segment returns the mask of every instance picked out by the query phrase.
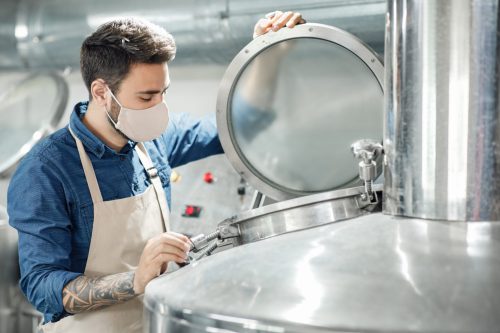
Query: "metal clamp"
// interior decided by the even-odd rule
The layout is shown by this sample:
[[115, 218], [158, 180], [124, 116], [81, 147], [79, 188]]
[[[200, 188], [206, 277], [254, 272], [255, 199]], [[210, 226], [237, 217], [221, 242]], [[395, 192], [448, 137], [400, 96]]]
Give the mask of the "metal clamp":
[[219, 225], [218, 228], [219, 234], [220, 232], [219, 238], [222, 240], [238, 237], [240, 236], [240, 232], [238, 227], [234, 225], [230, 224], [225, 224], [223, 225]]
[[218, 238], [220, 233], [218, 229], [216, 231], [208, 235], [201, 234], [190, 238], [191, 246], [191, 251], [195, 253], [196, 253], [204, 249], [213, 240]]
[[361, 160], [359, 163], [359, 178], [364, 181], [365, 191], [361, 196], [361, 200], [371, 204], [379, 202], [376, 194], [373, 190], [373, 181], [377, 176], [377, 167], [375, 159], [383, 152], [383, 146], [379, 143], [373, 140], [363, 139], [355, 142], [351, 145], [351, 149], [355, 157]]
[[[189, 262], [192, 262], [201, 259], [202, 257], [211, 255], [219, 245], [224, 244], [224, 240], [237, 237], [241, 234], [238, 227], [227, 223], [218, 226], [215, 232], [208, 235], [201, 234], [190, 238], [191, 246], [190, 252], [197, 253], [203, 251], [197, 258], [190, 256]], [[229, 221], [233, 218], [231, 218], [225, 221]]]

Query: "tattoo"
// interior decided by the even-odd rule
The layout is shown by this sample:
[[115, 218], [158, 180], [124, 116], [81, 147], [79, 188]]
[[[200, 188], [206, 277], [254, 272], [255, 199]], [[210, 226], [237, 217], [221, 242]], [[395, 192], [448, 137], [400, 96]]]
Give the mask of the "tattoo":
[[99, 277], [94, 277], [80, 276], [68, 283], [63, 290], [63, 301], [64, 309], [68, 312], [74, 314], [98, 309], [115, 304], [122, 303], [135, 297], [133, 286], [134, 276], [134, 272], [127, 272]]

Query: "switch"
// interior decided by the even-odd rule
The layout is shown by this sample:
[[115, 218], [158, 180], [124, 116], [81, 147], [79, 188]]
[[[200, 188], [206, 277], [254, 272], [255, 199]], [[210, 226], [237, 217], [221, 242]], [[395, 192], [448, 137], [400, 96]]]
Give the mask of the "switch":
[[185, 208], [184, 212], [182, 215], [182, 216], [187, 217], [199, 217], [200, 213], [201, 213], [202, 207], [200, 206], [190, 205], [186, 205]]

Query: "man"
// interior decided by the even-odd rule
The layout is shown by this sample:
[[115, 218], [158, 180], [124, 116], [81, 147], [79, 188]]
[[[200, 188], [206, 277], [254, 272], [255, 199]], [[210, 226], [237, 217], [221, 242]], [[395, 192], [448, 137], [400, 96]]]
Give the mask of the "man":
[[[148, 282], [164, 272], [169, 262], [184, 262], [190, 247], [189, 241], [185, 236], [169, 231], [169, 221], [170, 173], [172, 168], [204, 157], [223, 152], [218, 138], [213, 115], [196, 121], [183, 114], [169, 114], [163, 97], [170, 84], [168, 64], [175, 56], [176, 49], [173, 37], [161, 28], [144, 21], [121, 19], [104, 24], [84, 41], [81, 50], [81, 72], [89, 93], [89, 101], [76, 104], [68, 126], [58, 131], [35, 147], [21, 163], [11, 181], [8, 193], [8, 208], [11, 225], [18, 230], [22, 289], [32, 304], [44, 314], [43, 332], [135, 332], [141, 330], [142, 304], [139, 298]], [[254, 37], [286, 26], [290, 28], [303, 22], [300, 14], [291, 12], [275, 12], [256, 23]]]

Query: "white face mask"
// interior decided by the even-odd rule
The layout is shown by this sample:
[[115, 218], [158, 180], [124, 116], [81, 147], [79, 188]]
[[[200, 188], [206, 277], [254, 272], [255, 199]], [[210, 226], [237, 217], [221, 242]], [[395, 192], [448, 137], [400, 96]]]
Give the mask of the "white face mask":
[[149, 108], [140, 110], [131, 109], [123, 107], [113, 94], [109, 88], [107, 88], [113, 98], [120, 107], [120, 112], [116, 123], [115, 123], [106, 109], [106, 113], [108, 117], [117, 129], [130, 139], [137, 142], [149, 141], [157, 138], [166, 131], [169, 120], [168, 109], [165, 100]]

